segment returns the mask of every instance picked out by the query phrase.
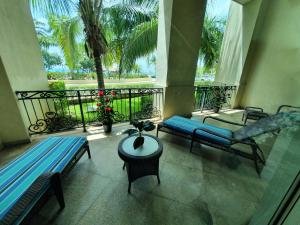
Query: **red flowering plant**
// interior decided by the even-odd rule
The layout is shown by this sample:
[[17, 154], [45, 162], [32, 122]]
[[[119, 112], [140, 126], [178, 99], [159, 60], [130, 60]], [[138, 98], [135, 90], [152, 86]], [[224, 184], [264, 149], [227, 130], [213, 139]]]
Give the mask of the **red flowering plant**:
[[113, 123], [115, 112], [114, 114], [113, 105], [113, 99], [116, 94], [115, 91], [98, 90], [97, 104], [98, 118], [98, 120], [103, 123], [102, 124], [106, 125], [111, 124]]

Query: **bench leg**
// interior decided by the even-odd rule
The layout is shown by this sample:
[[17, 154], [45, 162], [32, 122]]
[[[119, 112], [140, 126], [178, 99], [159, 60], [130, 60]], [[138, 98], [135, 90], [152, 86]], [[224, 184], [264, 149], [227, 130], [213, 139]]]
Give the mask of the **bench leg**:
[[87, 143], [86, 150], [88, 154], [88, 158], [91, 159], [91, 155], [89, 145]]
[[63, 193], [61, 181], [60, 174], [58, 173], [56, 173], [52, 175], [51, 180], [51, 185], [54, 191], [54, 193], [59, 203], [61, 209], [63, 209], [65, 207], [65, 203]]

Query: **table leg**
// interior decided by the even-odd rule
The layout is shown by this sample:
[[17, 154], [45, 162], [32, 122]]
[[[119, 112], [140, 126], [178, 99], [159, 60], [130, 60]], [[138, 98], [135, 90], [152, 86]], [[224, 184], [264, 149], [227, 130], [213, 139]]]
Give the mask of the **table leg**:
[[128, 190], [129, 195], [131, 192], [131, 181], [129, 181]]
[[160, 184], [160, 178], [158, 173], [157, 176], [158, 184]]

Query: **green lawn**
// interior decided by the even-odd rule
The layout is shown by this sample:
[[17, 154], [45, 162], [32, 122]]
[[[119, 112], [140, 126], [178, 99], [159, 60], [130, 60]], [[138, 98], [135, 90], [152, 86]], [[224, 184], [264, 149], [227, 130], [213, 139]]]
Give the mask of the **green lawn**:
[[[83, 111], [84, 117], [86, 123], [93, 122], [97, 121], [97, 112], [93, 111], [93, 107], [96, 107], [97, 102], [96, 101], [92, 102], [85, 102], [84, 99], [82, 103], [83, 107]], [[129, 101], [128, 97], [123, 99], [115, 99], [113, 102], [113, 109], [121, 114], [122, 114], [126, 117], [122, 120], [129, 120]], [[141, 111], [143, 100], [145, 103], [145, 98], [146, 98], [147, 101], [152, 101], [152, 96], [147, 96], [145, 97], [137, 97], [132, 98], [131, 103], [131, 107], [132, 113], [139, 112]], [[77, 114], [77, 120], [81, 120], [80, 113], [80, 107], [79, 103], [74, 105], [70, 105], [64, 109], [66, 113], [71, 115], [75, 119]]]

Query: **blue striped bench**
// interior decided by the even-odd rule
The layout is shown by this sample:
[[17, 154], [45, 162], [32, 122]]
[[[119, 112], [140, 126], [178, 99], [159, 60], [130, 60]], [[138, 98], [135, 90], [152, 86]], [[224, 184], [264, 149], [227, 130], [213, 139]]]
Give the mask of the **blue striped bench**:
[[86, 151], [91, 158], [87, 139], [84, 137], [50, 137], [33, 146], [20, 156], [2, 168], [0, 170], [0, 225], [5, 224], [18, 224], [22, 222], [48, 190], [53, 190], [62, 209], [65, 206], [62, 189], [60, 181], [60, 176], [74, 165]]

